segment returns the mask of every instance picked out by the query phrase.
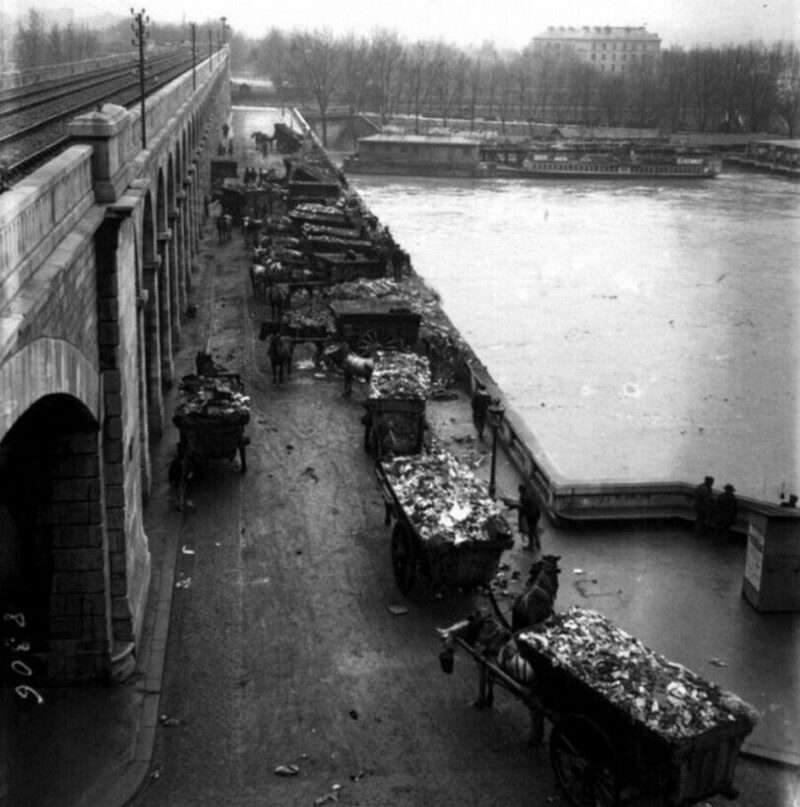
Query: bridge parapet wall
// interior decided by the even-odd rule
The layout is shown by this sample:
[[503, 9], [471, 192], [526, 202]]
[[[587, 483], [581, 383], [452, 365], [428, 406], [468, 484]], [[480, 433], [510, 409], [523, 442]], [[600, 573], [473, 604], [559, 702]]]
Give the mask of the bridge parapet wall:
[[[78, 146], [70, 149], [31, 175], [23, 184], [14, 187], [14, 191], [0, 196], [0, 310], [4, 319], [8, 316], [20, 317], [23, 312], [17, 309], [10, 311], [4, 310], [30, 280], [59, 243], [75, 228], [94, 202], [92, 182], [92, 150], [87, 146]], [[0, 362], [4, 356], [3, 341], [0, 337]]]

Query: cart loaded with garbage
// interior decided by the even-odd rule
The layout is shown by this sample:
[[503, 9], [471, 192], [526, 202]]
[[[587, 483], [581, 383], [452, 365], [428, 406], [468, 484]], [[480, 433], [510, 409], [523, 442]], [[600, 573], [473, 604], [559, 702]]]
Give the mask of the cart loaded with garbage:
[[[651, 807], [689, 807], [717, 795], [735, 799], [734, 775], [741, 744], [757, 723], [755, 710], [736, 696], [681, 665], [668, 661], [595, 611], [575, 606], [564, 612], [554, 612], [542, 623], [505, 635], [506, 643], [500, 653], [488, 652], [486, 643], [476, 639], [473, 622], [465, 621], [440, 632], [448, 653], [457, 646], [467, 651], [478, 664], [484, 689], [488, 679], [520, 699], [532, 712], [535, 741], [543, 739], [543, 717], [552, 725], [549, 737], [550, 761], [558, 782], [570, 803], [579, 807], [616, 807], [620, 805], [647, 805]], [[452, 672], [452, 658], [441, 654], [444, 672]]]
[[392, 568], [398, 589], [409, 595], [420, 575], [426, 577], [436, 586], [471, 588], [487, 585], [497, 573], [502, 553], [513, 545], [510, 528], [495, 502], [488, 496], [486, 483], [476, 478], [470, 469], [442, 446], [434, 444], [429, 452], [381, 460], [376, 465], [376, 472], [386, 507], [387, 524], [393, 516], [396, 520], [392, 534], [391, 551]]
[[244, 394], [244, 383], [238, 374], [222, 372], [211, 375], [188, 375], [183, 377], [179, 386], [179, 400], [172, 420], [180, 434], [175, 462], [177, 467], [174, 482], [178, 488], [181, 509], [185, 506], [189, 481], [201, 463], [210, 460], [234, 460], [238, 454], [241, 473], [246, 471], [246, 446], [250, 443], [244, 432], [250, 417], [250, 398]]
[[363, 420], [365, 426], [364, 447], [378, 457], [415, 454], [422, 450], [424, 436], [427, 425], [425, 414], [427, 401], [431, 390], [431, 373], [429, 360], [413, 353], [389, 352], [378, 351], [364, 404], [366, 411]]

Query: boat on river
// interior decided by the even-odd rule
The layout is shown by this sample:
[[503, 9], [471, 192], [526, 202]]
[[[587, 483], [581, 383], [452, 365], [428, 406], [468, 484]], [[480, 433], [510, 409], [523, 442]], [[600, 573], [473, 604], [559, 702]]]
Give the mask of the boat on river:
[[722, 169], [722, 157], [710, 151], [672, 143], [666, 140], [628, 141], [591, 139], [569, 140], [484, 140], [468, 135], [428, 135], [382, 133], [359, 139], [359, 153], [346, 157], [343, 167], [346, 172], [353, 174], [479, 178], [552, 178], [575, 179], [604, 178], [637, 179], [707, 179], [715, 177]]
[[576, 179], [585, 178], [656, 179], [706, 179], [715, 177], [722, 169], [722, 160], [720, 156], [706, 150], [664, 142], [606, 141], [587, 139], [587, 140], [485, 144], [481, 150], [481, 157], [491, 168], [491, 173], [497, 177], [524, 178], [561, 178]]

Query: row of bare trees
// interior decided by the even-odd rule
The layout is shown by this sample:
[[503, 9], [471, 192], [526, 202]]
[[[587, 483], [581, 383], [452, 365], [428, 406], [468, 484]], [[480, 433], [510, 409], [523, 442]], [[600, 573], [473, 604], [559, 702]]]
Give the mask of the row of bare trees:
[[766, 45], [762, 43], [686, 49], [676, 47], [663, 50], [657, 61], [641, 61], [623, 73], [604, 73], [574, 57], [544, 55], [529, 46], [520, 51], [501, 51], [489, 42], [468, 50], [440, 41], [403, 42], [395, 32], [376, 29], [369, 38], [352, 34], [340, 38], [327, 31], [285, 33], [274, 28], [261, 40], [253, 41], [236, 34], [232, 42], [234, 71], [243, 69], [271, 77], [282, 100], [305, 100], [317, 106], [322, 122], [334, 107], [376, 113], [384, 124], [392, 115], [433, 116], [448, 124], [458, 117], [473, 128], [483, 119], [658, 127], [667, 130], [773, 132], [793, 137], [800, 119], [800, 50], [792, 43]]
[[19, 24], [18, 29], [13, 39], [13, 63], [18, 70], [34, 69], [45, 66], [85, 60], [100, 55], [101, 51], [100, 39], [96, 33], [83, 26], [79, 26], [72, 22], [64, 25], [54, 22], [48, 25], [42, 12], [36, 9], [30, 9], [27, 18]]

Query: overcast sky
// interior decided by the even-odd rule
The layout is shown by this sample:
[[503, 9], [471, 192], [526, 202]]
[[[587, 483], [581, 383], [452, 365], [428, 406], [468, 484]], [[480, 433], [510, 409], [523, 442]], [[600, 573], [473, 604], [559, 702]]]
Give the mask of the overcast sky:
[[[208, 21], [225, 15], [233, 29], [256, 38], [273, 26], [286, 30], [330, 29], [335, 34], [355, 33], [367, 34], [379, 27], [396, 30], [405, 40], [439, 39], [459, 45], [478, 44], [491, 39], [500, 47], [520, 48], [550, 25], [563, 26], [603, 25], [622, 26], [646, 25], [648, 31], [660, 35], [664, 46], [726, 43], [730, 42], [800, 40], [800, 0], [601, 0], [390, 0], [239, 0], [233, 3], [222, 0], [138, 0], [136, 11], [143, 7], [154, 22]], [[110, 13], [129, 15], [130, 4], [97, 0], [0, 0], [0, 8], [13, 12], [32, 7], [44, 9], [67, 6], [73, 8], [76, 19]]]

